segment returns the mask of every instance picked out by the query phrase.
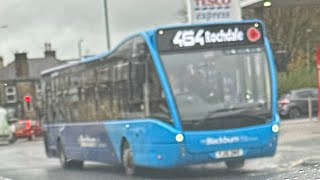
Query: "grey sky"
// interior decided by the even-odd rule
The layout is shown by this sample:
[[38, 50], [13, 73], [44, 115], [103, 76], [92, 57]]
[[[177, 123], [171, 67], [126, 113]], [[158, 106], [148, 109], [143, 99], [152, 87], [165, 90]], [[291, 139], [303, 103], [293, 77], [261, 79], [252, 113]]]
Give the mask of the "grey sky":
[[[77, 43], [80, 38], [84, 39], [83, 48], [84, 54], [88, 53], [91, 54], [102, 52], [106, 49], [103, 0], [1, 0], [0, 13], [0, 25], [8, 25], [7, 29], [0, 29], [0, 55], [4, 57], [6, 63], [13, 61], [15, 52], [27, 52], [29, 58], [38, 57], [43, 57], [44, 42], [50, 42], [57, 53], [58, 58], [63, 59], [75, 58], [78, 56], [77, 47]], [[177, 12], [183, 7], [184, 0], [108, 0], [109, 12], [110, 29], [112, 44], [114, 46], [123, 38], [132, 33], [149, 28], [161, 25], [175, 24], [180, 22]]]

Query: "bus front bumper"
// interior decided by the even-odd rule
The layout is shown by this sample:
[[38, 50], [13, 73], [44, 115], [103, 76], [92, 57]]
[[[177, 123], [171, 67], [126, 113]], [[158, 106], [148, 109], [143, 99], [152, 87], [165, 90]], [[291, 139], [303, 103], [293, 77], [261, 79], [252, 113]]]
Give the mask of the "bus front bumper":
[[[253, 158], [273, 156], [276, 151], [276, 147], [277, 141], [272, 141], [274, 142], [270, 142], [268, 146], [254, 147], [242, 147], [241, 149], [243, 153], [241, 156], [226, 158], [217, 158], [215, 155], [217, 151], [210, 152], [204, 153], [190, 153], [186, 151], [186, 146], [183, 144], [159, 145], [154, 145], [150, 146], [150, 153], [145, 153], [137, 154], [134, 158], [135, 163], [140, 166], [143, 166], [157, 168], [171, 168], [183, 166], [190, 165], [205, 163], [225, 161], [235, 159], [248, 159]], [[232, 151], [233, 148], [228, 149]]]

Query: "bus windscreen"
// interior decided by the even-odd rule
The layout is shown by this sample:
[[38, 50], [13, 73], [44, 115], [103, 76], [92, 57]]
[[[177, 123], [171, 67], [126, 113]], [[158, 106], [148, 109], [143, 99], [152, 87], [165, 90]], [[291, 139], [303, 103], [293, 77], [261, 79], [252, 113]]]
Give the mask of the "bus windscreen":
[[[170, 84], [176, 103], [179, 112], [182, 125], [185, 130], [203, 130], [226, 129], [244, 127], [266, 123], [271, 117], [271, 87], [269, 66], [261, 35], [262, 31], [257, 23], [252, 25], [245, 24], [241, 26], [237, 25], [224, 28], [212, 26], [199, 28], [191, 32], [196, 32], [194, 36], [186, 36], [182, 33], [190, 33], [190, 30], [172, 30], [168, 34], [172, 34], [171, 39], [172, 45], [162, 46], [168, 42], [168, 37], [158, 41], [158, 47], [160, 52], [160, 56]], [[255, 33], [259, 33], [255, 40], [250, 39], [253, 34], [252, 29], [255, 29]], [[198, 35], [200, 31], [203, 36]], [[164, 34], [165, 30], [159, 34]], [[206, 37], [206, 34], [212, 38]], [[215, 38], [216, 42], [212, 42]]]
[[172, 92], [175, 98], [177, 107], [180, 113], [180, 118], [185, 129], [225, 129], [236, 128], [265, 123], [271, 116], [271, 90], [268, 63], [266, 58], [266, 54], [263, 47], [246, 47], [248, 48], [226, 49], [221, 49], [206, 51], [197, 51], [162, 54], [161, 57], [171, 86]]

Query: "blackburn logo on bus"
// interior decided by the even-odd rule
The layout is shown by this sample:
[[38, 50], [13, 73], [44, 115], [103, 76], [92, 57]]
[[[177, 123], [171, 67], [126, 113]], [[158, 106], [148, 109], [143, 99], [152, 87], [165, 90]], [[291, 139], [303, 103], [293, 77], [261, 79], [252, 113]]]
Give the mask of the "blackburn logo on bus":
[[103, 148], [107, 146], [106, 143], [101, 142], [101, 140], [99, 138], [91, 137], [87, 135], [80, 135], [78, 139], [78, 144], [79, 142], [80, 147], [93, 148]]
[[211, 145], [212, 145], [229, 144], [242, 142], [257, 141], [258, 139], [257, 137], [241, 136], [233, 136], [231, 137], [223, 136], [216, 138], [208, 137], [205, 139], [201, 140], [201, 143], [208, 146]]

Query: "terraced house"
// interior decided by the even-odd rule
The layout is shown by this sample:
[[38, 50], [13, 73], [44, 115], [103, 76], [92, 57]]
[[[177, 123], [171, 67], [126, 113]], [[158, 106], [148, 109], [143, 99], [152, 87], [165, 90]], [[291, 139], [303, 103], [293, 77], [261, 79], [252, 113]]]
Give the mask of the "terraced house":
[[67, 61], [62, 61], [56, 58], [56, 52], [53, 50], [51, 50], [51, 44], [45, 44], [44, 57], [38, 58], [28, 58], [27, 53], [15, 53], [14, 56], [15, 58], [13, 62], [4, 67], [3, 64], [3, 59], [0, 59], [0, 106], [1, 106], [9, 110], [10, 116], [20, 119], [39, 119], [41, 115], [41, 87], [40, 83], [41, 71], [64, 63]]

